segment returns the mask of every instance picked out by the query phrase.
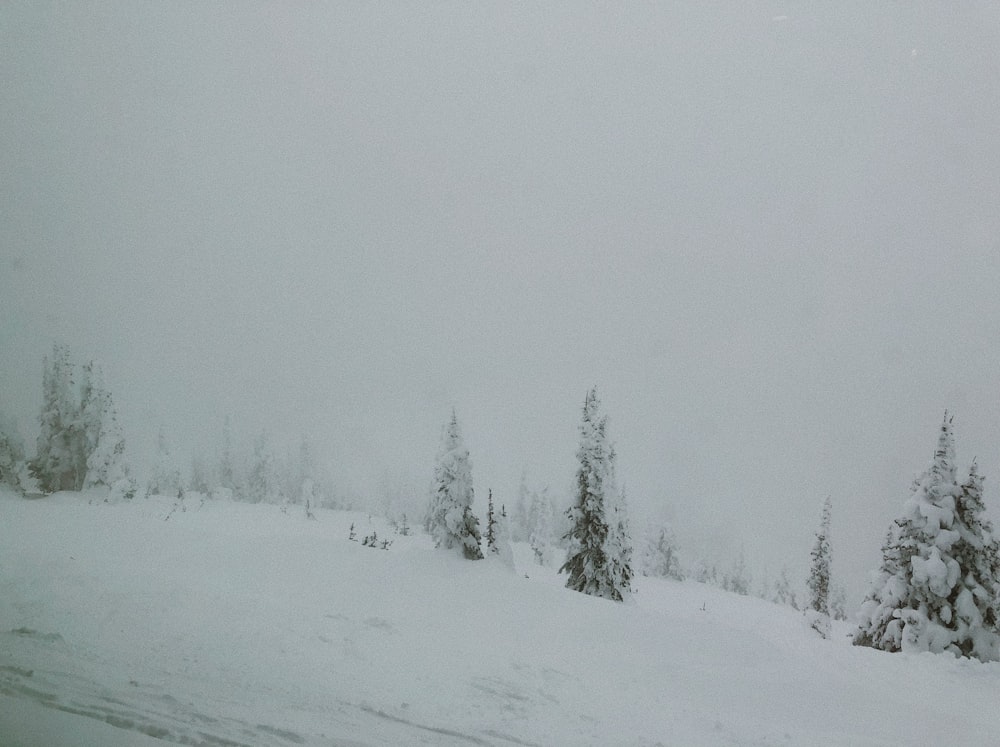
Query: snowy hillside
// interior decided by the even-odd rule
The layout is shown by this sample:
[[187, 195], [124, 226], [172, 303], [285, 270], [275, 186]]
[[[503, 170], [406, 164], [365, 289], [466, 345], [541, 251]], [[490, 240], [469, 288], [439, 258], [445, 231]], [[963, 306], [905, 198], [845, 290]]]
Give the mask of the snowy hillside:
[[[831, 642], [816, 638], [793, 610], [694, 583], [638, 579], [634, 601], [621, 605], [568, 591], [553, 570], [532, 564], [530, 548], [518, 545], [516, 573], [495, 560], [472, 562], [433, 548], [425, 535], [401, 536], [366, 514], [320, 511], [313, 522], [298, 508], [191, 500], [183, 508], [163, 497], [106, 505], [99, 494], [59, 494], [35, 501], [0, 493], [0, 743], [12, 747], [149, 744], [166, 742], [215, 745], [888, 745], [996, 745], [1000, 666], [931, 655], [888, 654], [849, 645], [847, 627], [837, 628]], [[358, 540], [372, 533], [393, 540], [387, 551], [347, 540], [353, 522]]]

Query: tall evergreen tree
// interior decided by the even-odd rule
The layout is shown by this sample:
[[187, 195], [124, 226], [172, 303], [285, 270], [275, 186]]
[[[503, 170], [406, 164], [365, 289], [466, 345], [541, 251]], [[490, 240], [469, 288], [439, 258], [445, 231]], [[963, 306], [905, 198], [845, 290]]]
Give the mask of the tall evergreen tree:
[[84, 386], [82, 399], [81, 418], [83, 429], [83, 441], [87, 449], [85, 487], [105, 486], [110, 487], [127, 475], [124, 461], [125, 441], [111, 395], [105, 384], [102, 368], [92, 361], [84, 369]]
[[21, 488], [20, 473], [25, 457], [23, 441], [18, 431], [17, 423], [11, 418], [0, 412], [0, 483], [13, 488]]
[[807, 584], [809, 591], [809, 598], [807, 606], [807, 614], [810, 619], [810, 625], [825, 638], [830, 635], [830, 591], [831, 551], [830, 536], [831, 514], [831, 499], [828, 495], [823, 504], [820, 527], [816, 534], [816, 539], [811, 555], [811, 569]]
[[510, 517], [511, 534], [514, 541], [529, 541], [531, 529], [530, 518], [530, 499], [527, 481], [527, 469], [523, 469], [521, 476], [516, 499]]
[[569, 545], [567, 560], [559, 571], [568, 573], [567, 587], [580, 592], [619, 601], [630, 592], [631, 569], [629, 564], [631, 551], [626, 529], [624, 509], [616, 499], [614, 468], [614, 452], [607, 438], [607, 418], [600, 413], [600, 404], [595, 387], [586, 395], [580, 429], [580, 444], [577, 454], [579, 463], [575, 504], [566, 512], [572, 526], [565, 537]]
[[219, 456], [219, 486], [230, 491], [236, 490], [236, 471], [231, 418], [227, 415], [224, 420], [221, 452]]
[[157, 452], [151, 475], [146, 490], [146, 495], [154, 495], [177, 496], [181, 489], [181, 483], [180, 470], [176, 461], [164, 428], [161, 426], [157, 435]]
[[456, 415], [453, 410], [451, 419], [444, 429], [441, 446], [435, 466], [433, 487], [426, 525], [438, 547], [459, 548], [467, 559], [483, 559], [478, 518], [471, 512], [474, 495], [469, 454], [463, 443]]
[[547, 488], [536, 491], [532, 491], [528, 522], [530, 529], [529, 542], [538, 563], [544, 566], [546, 559], [546, 553], [552, 542], [553, 528], [553, 511]]
[[859, 625], [853, 643], [890, 651], [950, 651], [986, 659], [997, 659], [996, 618], [996, 548], [989, 525], [981, 519], [981, 482], [976, 469], [972, 468], [969, 481], [961, 487], [957, 484], [951, 422], [946, 413], [931, 466], [918, 479], [901, 515], [890, 529], [883, 547], [883, 561], [858, 615]]
[[953, 529], [960, 535], [952, 547], [952, 554], [961, 567], [962, 572], [949, 597], [953, 612], [954, 644], [962, 655], [971, 656], [984, 660], [1000, 659], [1000, 573], [1000, 543], [990, 521], [985, 515], [985, 506], [982, 499], [983, 479], [974, 460], [970, 467], [968, 478], [961, 486], [956, 497], [955, 522]]
[[497, 522], [494, 513], [494, 506], [491, 488], [488, 493], [487, 531], [486, 536], [487, 547], [489, 552], [494, 553], [498, 552], [496, 541], [496, 526]]
[[40, 416], [40, 429], [36, 444], [36, 456], [30, 463], [31, 474], [37, 479], [42, 491], [48, 493], [64, 490], [78, 490], [82, 487], [87, 458], [75, 449], [75, 431], [78, 427], [79, 410], [76, 396], [72, 365], [69, 358], [69, 349], [65, 346], [57, 344], [53, 346], [52, 358], [45, 357], [43, 364], [43, 400]]

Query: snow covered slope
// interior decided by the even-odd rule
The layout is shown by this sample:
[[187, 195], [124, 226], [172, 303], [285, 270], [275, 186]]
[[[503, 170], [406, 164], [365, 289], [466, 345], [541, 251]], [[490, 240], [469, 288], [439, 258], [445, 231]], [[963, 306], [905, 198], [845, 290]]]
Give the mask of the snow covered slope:
[[[888, 654], [850, 646], [843, 626], [832, 641], [818, 640], [793, 610], [696, 584], [640, 579], [633, 602], [617, 604], [566, 591], [554, 570], [531, 564], [529, 548], [519, 547], [517, 573], [495, 561], [471, 562], [432, 548], [426, 536], [397, 536], [379, 520], [363, 514], [322, 511], [310, 522], [300, 509], [187, 499], [184, 510], [159, 497], [111, 506], [98, 495], [62, 494], [35, 500], [0, 494], [0, 745], [141, 745], [163, 740], [186, 744], [243, 745], [996, 745], [1000, 739], [1000, 667], [941, 656]], [[347, 540], [352, 522], [359, 540], [373, 531], [393, 541], [386, 551]]]

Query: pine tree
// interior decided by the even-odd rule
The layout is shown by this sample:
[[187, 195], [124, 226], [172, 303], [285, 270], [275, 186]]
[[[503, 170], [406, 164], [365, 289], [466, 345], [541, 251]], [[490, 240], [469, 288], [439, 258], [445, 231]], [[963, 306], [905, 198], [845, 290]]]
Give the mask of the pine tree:
[[531, 531], [529, 490], [527, 483], [527, 470], [523, 469], [521, 476], [517, 495], [510, 518], [511, 530], [513, 540], [518, 542], [529, 541]]
[[21, 487], [20, 482], [20, 473], [25, 457], [24, 446], [15, 421], [0, 412], [0, 483], [16, 489]]
[[511, 543], [511, 534], [510, 521], [505, 506], [502, 506], [500, 512], [495, 517], [496, 526], [495, 531], [494, 552], [505, 565], [512, 569], [515, 568], [513, 549]]
[[647, 576], [683, 580], [684, 576], [678, 555], [676, 538], [672, 529], [668, 526], [662, 526], [647, 538], [646, 547], [643, 559], [643, 574]]
[[915, 483], [912, 495], [888, 533], [883, 548], [883, 561], [858, 615], [859, 625], [853, 643], [889, 651], [949, 651], [985, 659], [997, 659], [996, 616], [997, 548], [988, 523], [982, 520], [981, 481], [974, 466], [970, 471], [970, 479], [961, 487], [957, 484], [951, 419], [946, 414], [931, 465]]
[[775, 583], [774, 592], [772, 599], [774, 603], [790, 606], [794, 609], [799, 609], [794, 592], [791, 587], [791, 583], [788, 576], [788, 571], [786, 567], [782, 567], [781, 573]]
[[219, 486], [229, 491], [234, 491], [236, 487], [235, 462], [232, 432], [231, 418], [227, 415], [224, 421], [222, 439], [222, 447], [219, 459]]
[[36, 478], [42, 491], [48, 493], [64, 490], [78, 490], [82, 487], [86, 461], [78, 451], [74, 451], [75, 430], [78, 426], [79, 411], [74, 390], [73, 370], [67, 346], [55, 344], [50, 360], [47, 356], [43, 362], [43, 401], [40, 416], [40, 429], [36, 444], [36, 457], [30, 463], [31, 474]]
[[478, 518], [471, 512], [474, 495], [469, 454], [463, 443], [456, 415], [453, 410], [452, 418], [444, 428], [441, 447], [436, 461], [431, 499], [426, 524], [438, 547], [459, 548], [467, 559], [483, 559]]
[[488, 551], [494, 554], [498, 552], [496, 541], [496, 519], [494, 515], [494, 506], [491, 488], [488, 492], [488, 503], [487, 526], [486, 538]]
[[82, 400], [81, 417], [83, 428], [83, 441], [87, 450], [85, 487], [112, 486], [127, 476], [124, 462], [125, 442], [111, 395], [104, 382], [103, 373], [99, 365], [92, 362], [85, 366], [84, 378], [85, 382]]
[[831, 498], [827, 497], [823, 504], [820, 527], [816, 534], [816, 539], [811, 555], [811, 569], [807, 584], [809, 591], [809, 600], [807, 606], [807, 614], [811, 626], [825, 638], [830, 636], [830, 577], [831, 555], [830, 535], [831, 515]]
[[974, 460], [970, 467], [968, 478], [956, 495], [955, 524], [952, 528], [959, 533], [959, 538], [951, 548], [952, 555], [961, 566], [962, 572], [949, 598], [953, 612], [954, 645], [962, 655], [988, 660], [1000, 659], [1000, 573], [1000, 545], [989, 519], [985, 517], [985, 506], [982, 499], [983, 478], [979, 474], [977, 464]]
[[553, 511], [547, 488], [544, 488], [540, 491], [534, 491], [531, 496], [528, 524], [530, 528], [529, 542], [537, 562], [541, 565], [545, 565], [545, 555], [552, 541], [553, 529]]
[[176, 463], [167, 436], [162, 425], [157, 434], [157, 452], [151, 476], [146, 489], [146, 495], [162, 495], [175, 497], [181, 489], [180, 471]]
[[259, 503], [266, 502], [276, 499], [278, 495], [278, 481], [274, 453], [271, 447], [269, 437], [266, 431], [262, 431], [254, 441], [253, 456], [247, 482], [245, 499], [252, 503]]
[[578, 462], [576, 503], [566, 512], [572, 526], [565, 537], [569, 544], [568, 558], [559, 571], [568, 573], [567, 588], [620, 602], [630, 590], [630, 548], [625, 527], [624, 506], [618, 507], [614, 482], [614, 452], [607, 439], [607, 418], [601, 415], [596, 389], [591, 389], [586, 396], [580, 430], [581, 438], [577, 454]]

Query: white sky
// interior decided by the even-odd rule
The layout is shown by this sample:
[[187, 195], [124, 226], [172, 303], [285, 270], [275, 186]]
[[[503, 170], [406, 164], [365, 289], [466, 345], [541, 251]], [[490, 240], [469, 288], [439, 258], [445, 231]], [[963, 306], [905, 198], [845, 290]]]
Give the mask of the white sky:
[[308, 433], [347, 491], [370, 496], [386, 487], [425, 490], [442, 426], [455, 406], [473, 457], [476, 491], [511, 501], [524, 467], [531, 484], [566, 493], [572, 482], [579, 412], [588, 386], [599, 385], [619, 454], [619, 473], [637, 515], [672, 513], [689, 556], [744, 547], [752, 566], [805, 568], [823, 497], [833, 495], [835, 565], [857, 590], [913, 477], [930, 459], [943, 409], [954, 411], [961, 467], [978, 455], [994, 517], [1000, 491], [1000, 302], [1000, 11], [994, 3], [468, 4], [323, 4], [148, 2], [90, 4], [6, 3], [0, 13], [0, 408], [18, 417], [25, 437], [35, 437], [42, 357], [56, 340], [103, 361], [137, 461], [145, 460], [161, 423], [181, 448], [215, 449], [227, 413], [245, 441], [265, 426], [288, 443]]

